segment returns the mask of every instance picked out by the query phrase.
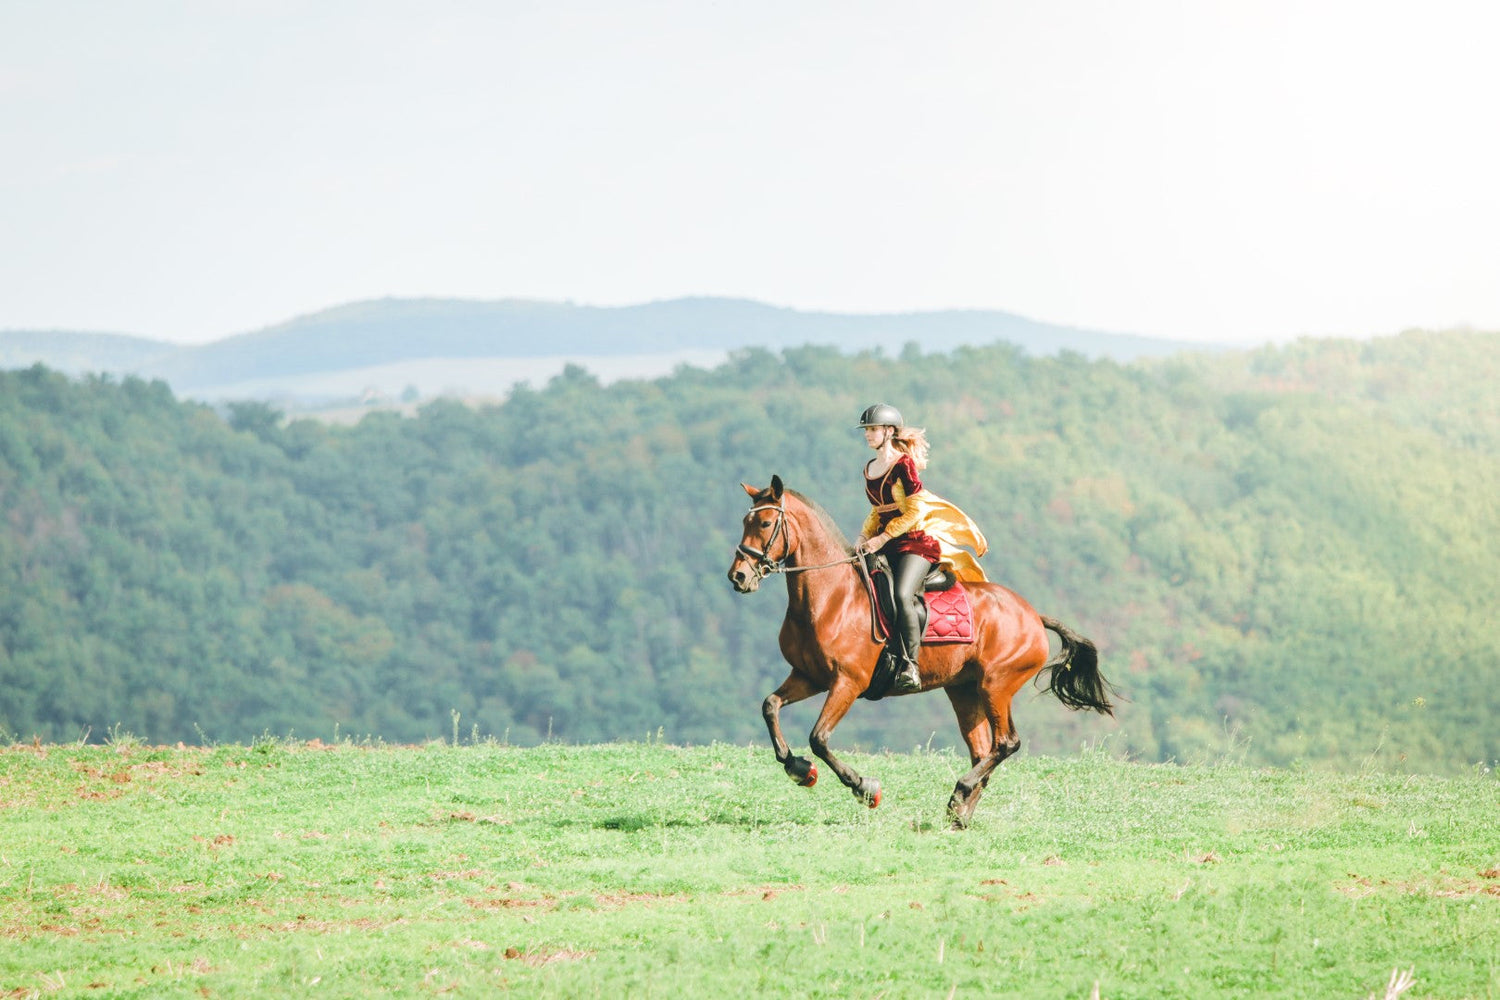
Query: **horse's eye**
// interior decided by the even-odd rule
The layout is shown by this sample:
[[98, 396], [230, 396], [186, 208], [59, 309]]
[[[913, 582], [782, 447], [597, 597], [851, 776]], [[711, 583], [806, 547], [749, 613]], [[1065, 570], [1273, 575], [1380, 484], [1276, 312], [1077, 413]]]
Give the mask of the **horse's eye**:
[[772, 526], [772, 522], [768, 520], [760, 522], [760, 527], [764, 529], [768, 529]]

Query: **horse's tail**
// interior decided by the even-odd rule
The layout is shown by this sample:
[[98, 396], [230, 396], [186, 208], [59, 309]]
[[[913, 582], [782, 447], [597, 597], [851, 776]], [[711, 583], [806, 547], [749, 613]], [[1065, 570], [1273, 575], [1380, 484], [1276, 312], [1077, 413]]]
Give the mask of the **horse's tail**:
[[1113, 715], [1113, 707], [1110, 697], [1114, 689], [1099, 671], [1097, 649], [1094, 643], [1057, 620], [1042, 616], [1041, 620], [1044, 627], [1056, 633], [1062, 641], [1062, 649], [1042, 667], [1051, 672], [1047, 689], [1071, 710], [1091, 709], [1102, 714]]

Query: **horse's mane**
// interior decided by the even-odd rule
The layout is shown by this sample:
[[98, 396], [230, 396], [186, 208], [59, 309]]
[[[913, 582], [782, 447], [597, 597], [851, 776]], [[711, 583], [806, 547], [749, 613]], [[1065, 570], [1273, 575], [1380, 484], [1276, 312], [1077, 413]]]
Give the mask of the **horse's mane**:
[[846, 551], [853, 552], [846, 537], [832, 516], [817, 502], [795, 490], [785, 489], [786, 493], [796, 498], [809, 508], [825, 530], [838, 545]]

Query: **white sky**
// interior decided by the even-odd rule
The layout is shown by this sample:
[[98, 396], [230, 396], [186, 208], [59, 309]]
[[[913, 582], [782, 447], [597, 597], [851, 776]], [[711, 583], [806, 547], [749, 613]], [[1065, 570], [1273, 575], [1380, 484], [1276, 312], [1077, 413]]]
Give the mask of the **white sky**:
[[965, 307], [1003, 309], [1054, 322], [1186, 339], [1242, 341], [1467, 325], [1500, 330], [1500, 78], [1500, 5], [1488, 0], [1016, 0], [930, 4], [804, 0], [601, 2], [0, 0], [0, 328], [92, 329], [208, 341], [355, 299], [384, 296], [527, 297], [606, 305], [691, 295], [735, 295], [803, 309], [873, 312]]

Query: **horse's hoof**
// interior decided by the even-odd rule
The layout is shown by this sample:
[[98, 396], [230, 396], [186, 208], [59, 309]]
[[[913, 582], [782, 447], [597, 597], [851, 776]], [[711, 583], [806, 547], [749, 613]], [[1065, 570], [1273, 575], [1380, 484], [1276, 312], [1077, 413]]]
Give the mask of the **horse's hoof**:
[[801, 787], [811, 787], [816, 784], [818, 775], [816, 765], [805, 758], [791, 758], [785, 767], [786, 774]]
[[869, 808], [874, 809], [879, 806], [881, 799], [881, 787], [878, 781], [871, 779], [863, 779], [860, 788], [855, 793]]

